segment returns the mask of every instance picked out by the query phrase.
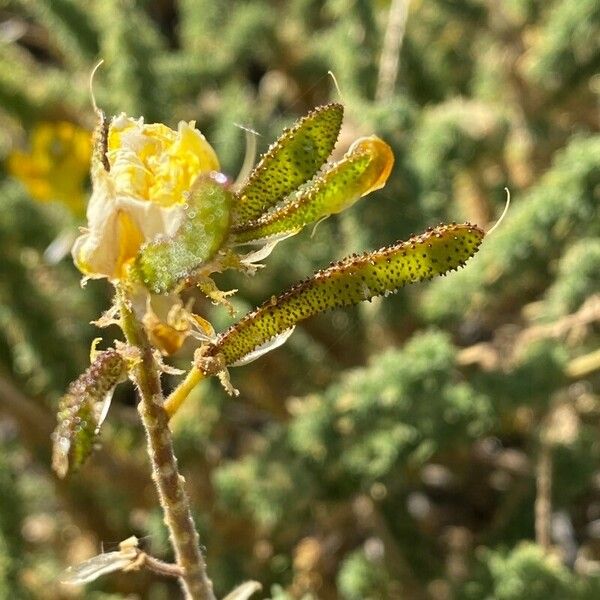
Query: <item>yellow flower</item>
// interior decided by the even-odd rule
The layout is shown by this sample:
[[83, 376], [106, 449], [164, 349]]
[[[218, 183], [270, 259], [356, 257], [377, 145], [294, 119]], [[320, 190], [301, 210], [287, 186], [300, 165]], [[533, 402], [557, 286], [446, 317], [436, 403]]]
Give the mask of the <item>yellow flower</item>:
[[31, 135], [29, 152], [14, 151], [8, 156], [8, 172], [22, 182], [33, 199], [40, 201], [61, 201], [68, 205], [73, 212], [82, 214], [85, 201], [85, 188], [89, 169], [91, 150], [90, 133], [70, 122], [44, 122], [37, 125]]
[[112, 120], [108, 133], [107, 152], [109, 171], [98, 161], [92, 165], [92, 194], [87, 211], [88, 227], [75, 242], [73, 254], [76, 265], [87, 277], [117, 279], [125, 278], [127, 268], [143, 244], [159, 237], [173, 235], [178, 228], [184, 213], [185, 195], [201, 173], [218, 170], [219, 164], [215, 153], [204, 137], [195, 127], [195, 122], [180, 122], [177, 130], [173, 130], [162, 124], [144, 124], [143, 118], [135, 120], [122, 114]]

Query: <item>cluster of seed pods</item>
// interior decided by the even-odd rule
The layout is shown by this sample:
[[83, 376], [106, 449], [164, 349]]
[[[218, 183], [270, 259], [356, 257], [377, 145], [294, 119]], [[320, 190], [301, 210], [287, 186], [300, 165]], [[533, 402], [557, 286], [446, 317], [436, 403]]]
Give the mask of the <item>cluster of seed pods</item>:
[[[200, 177], [188, 195], [186, 205], [194, 217], [184, 221], [179, 232], [170, 238], [153, 241], [141, 249], [134, 272], [153, 293], [167, 293], [194, 282], [194, 273], [208, 274], [209, 269], [217, 271], [236, 262], [231, 260], [232, 253], [242, 260], [244, 247], [271, 243], [297, 233], [305, 226], [346, 209], [363, 196], [384, 186], [394, 163], [392, 151], [387, 144], [375, 136], [358, 139], [339, 161], [325, 164], [338, 139], [343, 116], [343, 105], [333, 103], [316, 108], [283, 133], [270, 147], [239, 189], [233, 191], [224, 177], [218, 174]], [[221, 356], [217, 364], [236, 365], [289, 330], [298, 322], [320, 312], [337, 307], [346, 306], [393, 292], [404, 285], [443, 274], [463, 265], [478, 249], [485, 233], [478, 228], [467, 223], [439, 226], [411, 239], [359, 256], [353, 256], [331, 265], [250, 313], [222, 334], [204, 356]]]
[[[339, 213], [367, 194], [384, 186], [394, 163], [392, 151], [387, 144], [375, 136], [358, 139], [339, 161], [327, 164], [338, 138], [343, 116], [343, 106], [333, 103], [316, 108], [283, 133], [270, 147], [239, 189], [234, 189], [224, 175], [215, 172], [200, 175], [182, 202], [183, 217], [178, 231], [172, 236], [152, 240], [141, 248], [131, 268], [131, 277], [153, 294], [173, 294], [216, 271], [243, 266], [247, 249], [271, 245], [332, 214]], [[210, 375], [249, 361], [280, 344], [299, 322], [324, 311], [355, 304], [395, 292], [404, 285], [443, 275], [464, 265], [477, 251], [485, 235], [476, 225], [453, 223], [430, 228], [424, 233], [371, 252], [347, 257], [314, 274], [246, 315], [202, 349], [201, 370]], [[124, 373], [124, 361], [114, 349], [99, 353], [87, 371], [72, 384], [61, 402], [54, 438], [53, 466], [59, 475], [64, 476], [69, 466], [77, 468], [90, 452], [107, 406], [107, 398]], [[110, 169], [105, 158], [108, 122], [102, 118], [96, 132], [95, 155], [100, 168]]]

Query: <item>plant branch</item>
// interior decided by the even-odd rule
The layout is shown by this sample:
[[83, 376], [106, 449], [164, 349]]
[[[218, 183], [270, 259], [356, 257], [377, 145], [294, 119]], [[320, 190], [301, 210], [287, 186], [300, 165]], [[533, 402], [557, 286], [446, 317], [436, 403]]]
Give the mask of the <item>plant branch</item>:
[[[555, 339], [564, 338], [581, 340], [600, 319], [600, 294], [594, 294], [588, 298], [576, 312], [564, 316], [550, 323], [534, 324], [519, 331], [508, 340], [504, 337], [501, 344], [495, 341], [489, 342], [483, 342], [461, 349], [458, 354], [457, 361], [460, 366], [479, 365], [484, 371], [495, 370], [503, 366], [511, 366], [518, 358], [520, 353], [534, 341], [542, 339]], [[598, 369], [600, 364], [600, 358], [597, 352], [592, 353], [572, 360], [567, 367], [566, 374], [571, 377], [582, 377]]]
[[536, 542], [547, 551], [551, 545], [551, 529], [552, 507], [551, 503], [552, 483], [552, 451], [551, 444], [541, 436], [536, 468], [536, 488], [535, 511], [535, 524]]
[[205, 561], [199, 549], [199, 537], [195, 528], [187, 495], [184, 488], [184, 481], [178, 472], [176, 458], [173, 451], [172, 439], [168, 425], [169, 416], [163, 405], [163, 397], [159, 374], [159, 369], [146, 333], [133, 311], [130, 301], [122, 289], [118, 289], [117, 294], [122, 328], [128, 343], [139, 350], [140, 356], [132, 370], [132, 377], [137, 386], [140, 399], [138, 409], [147, 435], [148, 451], [152, 466], [152, 476], [156, 486], [175, 554], [177, 565], [181, 568], [183, 573], [180, 579], [186, 598], [193, 600], [215, 600], [212, 585], [207, 575]]
[[161, 575], [171, 577], [182, 577], [183, 571], [181, 567], [158, 559], [147, 554], [144, 553], [139, 556], [143, 556], [143, 564], [148, 570]]
[[157, 574], [168, 577], [174, 577], [178, 578], [183, 577], [184, 572], [182, 568], [178, 565], [166, 562], [156, 558], [139, 549], [136, 549], [137, 555], [132, 564], [123, 570], [137, 570], [141, 568], [144, 568]]
[[408, 11], [409, 0], [392, 0], [389, 11], [387, 25], [384, 38], [383, 47], [380, 59], [376, 95], [376, 100], [380, 102], [388, 101], [393, 97], [395, 84], [397, 79], [400, 54], [400, 50], [404, 36]]

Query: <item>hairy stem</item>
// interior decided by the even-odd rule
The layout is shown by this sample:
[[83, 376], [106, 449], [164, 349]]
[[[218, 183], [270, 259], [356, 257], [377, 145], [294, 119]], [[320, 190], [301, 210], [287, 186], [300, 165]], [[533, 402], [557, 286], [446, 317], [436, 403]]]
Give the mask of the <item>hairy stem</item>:
[[138, 349], [140, 353], [139, 362], [134, 366], [132, 375], [137, 386], [140, 398], [138, 409], [147, 434], [148, 450], [152, 466], [152, 476], [156, 486], [178, 565], [183, 573], [180, 579], [186, 598], [192, 600], [215, 600], [212, 585], [206, 573], [206, 565], [199, 548], [199, 537], [196, 531], [191, 512], [188, 498], [184, 488], [184, 479], [179, 474], [173, 448], [171, 434], [168, 426], [169, 416], [163, 406], [163, 397], [158, 366], [155, 359], [146, 333], [136, 316], [123, 290], [117, 290], [122, 328], [128, 343]]
[[173, 564], [167, 563], [150, 555], [140, 551], [136, 560], [139, 565], [136, 565], [136, 568], [143, 567], [155, 573], [168, 577], [182, 577], [183, 571], [180, 566]]

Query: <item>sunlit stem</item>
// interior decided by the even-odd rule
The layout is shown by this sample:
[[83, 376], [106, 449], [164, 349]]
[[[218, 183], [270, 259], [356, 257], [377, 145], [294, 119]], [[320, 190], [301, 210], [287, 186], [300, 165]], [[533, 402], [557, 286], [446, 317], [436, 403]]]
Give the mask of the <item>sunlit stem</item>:
[[165, 401], [163, 406], [169, 417], [171, 417], [176, 413], [192, 391], [205, 376], [196, 366], [192, 366], [192, 367], [184, 379], [170, 395]]
[[184, 480], [178, 472], [177, 460], [174, 454], [171, 433], [168, 425], [169, 417], [163, 405], [163, 396], [160, 379], [160, 369], [157, 363], [145, 330], [133, 310], [131, 303], [124, 290], [117, 289], [117, 299], [122, 329], [129, 345], [138, 350], [139, 356], [131, 370], [131, 376], [137, 386], [140, 399], [138, 410], [147, 435], [148, 454], [151, 460], [153, 480], [156, 486], [165, 521], [175, 553], [176, 563], [182, 570], [183, 574], [180, 579], [186, 600], [215, 600], [211, 583], [206, 573], [206, 564], [200, 551], [199, 538], [192, 517], [189, 500], [184, 487]]

